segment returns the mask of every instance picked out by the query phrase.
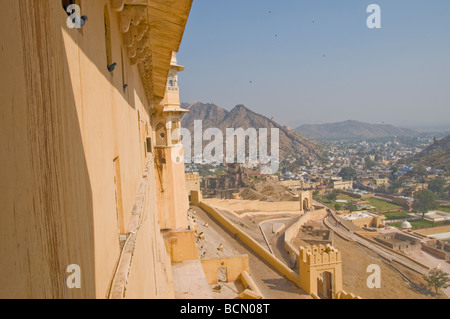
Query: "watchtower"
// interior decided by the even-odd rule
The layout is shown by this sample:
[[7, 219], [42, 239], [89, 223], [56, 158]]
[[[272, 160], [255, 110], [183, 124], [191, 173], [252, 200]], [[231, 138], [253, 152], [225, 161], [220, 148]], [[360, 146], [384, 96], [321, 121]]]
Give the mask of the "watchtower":
[[181, 123], [180, 118], [182, 114], [190, 111], [181, 108], [180, 104], [178, 82], [178, 72], [183, 71], [184, 67], [178, 65], [175, 53], [173, 53], [167, 83], [165, 95], [160, 107], [156, 109], [154, 124], [155, 130], [155, 165], [157, 169], [158, 191], [158, 208], [160, 225], [161, 229], [178, 229], [187, 227], [187, 211], [189, 207], [188, 197], [186, 193], [185, 180], [185, 172], [183, 148], [181, 141]]
[[300, 207], [300, 211], [304, 212], [311, 211], [313, 207], [312, 204], [313, 199], [312, 192], [310, 191], [301, 191], [299, 194]]
[[314, 246], [302, 247], [299, 248], [299, 256], [298, 260], [299, 268], [299, 285], [309, 294], [322, 295], [326, 298], [333, 299], [338, 292], [342, 291], [342, 263], [341, 252], [330, 245], [318, 245], [320, 246], [312, 245]]

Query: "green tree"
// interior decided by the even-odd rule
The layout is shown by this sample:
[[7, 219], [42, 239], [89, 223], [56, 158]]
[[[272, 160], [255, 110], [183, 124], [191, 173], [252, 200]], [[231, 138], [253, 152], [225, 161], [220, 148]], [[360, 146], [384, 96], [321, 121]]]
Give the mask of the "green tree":
[[217, 184], [217, 180], [215, 179], [211, 179], [209, 185], [208, 184], [208, 189], [214, 190], [215, 188], [216, 190]]
[[414, 198], [414, 200], [413, 209], [417, 212], [422, 214], [422, 219], [424, 218], [426, 213], [431, 210], [437, 209], [439, 207], [439, 203], [436, 201], [437, 197], [435, 193], [428, 189], [424, 189], [426, 190], [421, 190], [415, 193]]
[[401, 179], [398, 179], [393, 182], [392, 183], [389, 188], [391, 192], [393, 192], [402, 187], [403, 183]]
[[449, 187], [448, 185], [444, 191], [444, 199], [450, 199], [450, 184]]
[[350, 202], [346, 204], [345, 208], [351, 212], [357, 211], [358, 209], [358, 207], [352, 202]]
[[297, 166], [306, 166], [306, 162], [304, 158], [300, 157], [301, 158], [297, 158], [295, 162]]
[[392, 172], [393, 175], [394, 173], [398, 172], [399, 168], [395, 166], [392, 166], [390, 169]]
[[445, 272], [437, 268], [431, 269], [429, 274], [424, 276], [424, 280], [428, 283], [429, 287], [435, 289], [436, 294], [438, 293], [439, 289], [444, 288], [444, 289], [450, 287], [450, 280], [449, 275]]
[[326, 198], [330, 201], [335, 201], [337, 198], [341, 193], [341, 191], [336, 189], [332, 190], [334, 191], [329, 192], [326, 196]]
[[428, 190], [429, 189], [434, 192], [438, 194], [443, 192], [445, 187], [447, 183], [446, 179], [439, 177], [438, 177], [429, 182]]
[[342, 205], [340, 203], [336, 203], [334, 206], [335, 210], [340, 211], [342, 210]]
[[366, 158], [365, 159], [365, 168], [368, 170], [372, 169], [375, 165], [376, 167], [376, 162], [372, 160], [368, 157]]
[[342, 168], [338, 176], [342, 177], [344, 181], [350, 181], [354, 179], [357, 175], [356, 171], [353, 168], [349, 167], [345, 167], [343, 168]]
[[420, 164], [415, 165], [412, 169], [412, 172], [416, 175], [426, 175], [427, 173], [427, 171], [424, 165]]

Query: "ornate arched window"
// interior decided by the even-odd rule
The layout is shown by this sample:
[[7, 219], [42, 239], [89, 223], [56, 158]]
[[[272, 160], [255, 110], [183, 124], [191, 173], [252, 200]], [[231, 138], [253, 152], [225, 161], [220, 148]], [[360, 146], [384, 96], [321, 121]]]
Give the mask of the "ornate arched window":
[[159, 123], [156, 127], [156, 145], [159, 146], [167, 146], [167, 131], [166, 127], [164, 123]]
[[172, 145], [176, 145], [180, 143], [181, 139], [180, 125], [180, 121], [177, 119], [173, 119], [172, 122], [172, 129], [171, 136], [172, 142], [171, 140]]

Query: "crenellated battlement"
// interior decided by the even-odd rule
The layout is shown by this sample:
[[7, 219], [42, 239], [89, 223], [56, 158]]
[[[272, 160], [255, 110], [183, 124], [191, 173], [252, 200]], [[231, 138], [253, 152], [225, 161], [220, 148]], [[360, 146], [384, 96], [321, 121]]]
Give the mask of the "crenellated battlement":
[[318, 246], [314, 245], [312, 246], [304, 247], [300, 247], [299, 250], [300, 254], [299, 259], [299, 263], [302, 263], [310, 265], [316, 265], [333, 263], [342, 262], [341, 252], [336, 249], [330, 245], [320, 245]]
[[305, 247], [301, 246], [299, 248], [299, 255], [298, 259], [299, 269], [299, 282], [301, 287], [306, 291], [314, 296], [320, 294], [328, 298], [334, 298], [336, 293], [342, 291], [342, 259], [341, 252], [329, 244], [327, 245], [313, 245]]

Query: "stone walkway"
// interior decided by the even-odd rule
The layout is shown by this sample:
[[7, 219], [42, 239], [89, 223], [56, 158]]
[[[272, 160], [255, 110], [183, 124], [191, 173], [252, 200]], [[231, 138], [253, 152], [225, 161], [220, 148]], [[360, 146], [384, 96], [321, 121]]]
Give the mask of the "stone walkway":
[[[313, 298], [275, 270], [267, 263], [246, 246], [236, 239], [205, 212], [201, 209], [197, 207], [191, 207], [195, 212], [196, 223], [199, 231], [204, 232], [205, 238], [200, 245], [205, 251], [205, 258], [232, 256], [247, 254], [249, 258], [250, 273], [258, 287], [259, 287], [265, 298], [270, 299], [309, 299]], [[216, 250], [219, 244], [223, 244], [223, 252]], [[256, 224], [256, 227], [259, 231], [259, 227]]]

